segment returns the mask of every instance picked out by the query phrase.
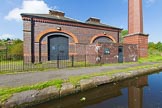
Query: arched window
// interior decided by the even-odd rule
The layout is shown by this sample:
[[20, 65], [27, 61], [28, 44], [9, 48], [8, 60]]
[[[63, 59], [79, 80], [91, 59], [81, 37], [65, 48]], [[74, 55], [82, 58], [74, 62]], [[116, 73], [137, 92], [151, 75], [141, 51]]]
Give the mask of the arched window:
[[109, 38], [104, 36], [99, 36], [101, 37], [97, 37], [93, 42], [94, 43], [114, 43], [113, 40]]

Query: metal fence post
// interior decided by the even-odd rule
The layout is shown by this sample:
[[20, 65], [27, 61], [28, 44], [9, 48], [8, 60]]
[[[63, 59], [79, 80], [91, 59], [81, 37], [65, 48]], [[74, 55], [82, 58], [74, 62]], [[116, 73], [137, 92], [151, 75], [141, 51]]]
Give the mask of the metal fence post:
[[23, 63], [23, 70], [24, 72], [25, 68], [24, 64], [25, 65], [24, 61], [25, 62], [24, 58], [25, 59], [23, 55], [22, 57]]
[[74, 67], [74, 55], [72, 55], [72, 67]]
[[57, 68], [59, 68], [59, 53], [57, 56]]
[[85, 68], [86, 66], [86, 53], [85, 55]]
[[0, 73], [2, 71], [1, 68], [2, 68], [1, 65], [2, 61], [2, 57], [0, 55]]

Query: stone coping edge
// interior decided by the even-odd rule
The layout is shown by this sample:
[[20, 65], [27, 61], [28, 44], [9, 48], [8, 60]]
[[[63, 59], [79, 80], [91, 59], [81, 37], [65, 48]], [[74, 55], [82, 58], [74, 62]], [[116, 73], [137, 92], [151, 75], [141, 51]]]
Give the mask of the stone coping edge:
[[57, 99], [65, 96], [78, 93], [89, 89], [94, 88], [103, 84], [107, 84], [110, 83], [127, 79], [134, 77], [140, 76], [143, 75], [150, 74], [155, 72], [160, 71], [162, 70], [162, 66], [157, 66], [159, 67], [153, 67], [140, 69], [131, 71], [124, 73], [125, 72], [115, 74], [110, 77], [106, 76], [107, 75], [101, 76], [99, 76], [93, 77], [89, 79], [82, 79], [77, 86], [76, 84], [75, 86], [69, 83], [63, 83], [61, 88], [59, 89], [53, 86], [48, 87], [41, 90], [30, 90], [18, 93], [13, 94], [13, 96], [11, 97], [6, 101], [2, 104], [1, 102], [0, 104], [0, 108], [5, 108], [22, 107], [27, 107], [45, 102], [53, 99]]

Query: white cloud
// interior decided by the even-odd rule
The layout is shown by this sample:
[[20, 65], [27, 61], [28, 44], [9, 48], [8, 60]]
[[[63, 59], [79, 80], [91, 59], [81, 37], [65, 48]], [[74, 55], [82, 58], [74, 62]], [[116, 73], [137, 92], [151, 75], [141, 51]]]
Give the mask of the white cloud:
[[11, 34], [2, 34], [1, 36], [0, 34], [0, 39], [7, 39], [8, 38], [13, 39], [15, 37]]
[[20, 14], [23, 13], [48, 13], [49, 9], [50, 11], [50, 7], [48, 7], [48, 5], [42, 0], [26, 0], [24, 1], [23, 2], [21, 8], [15, 8], [9, 12], [7, 16], [5, 16], [5, 19], [8, 20], [14, 20], [21, 21], [21, 17]]

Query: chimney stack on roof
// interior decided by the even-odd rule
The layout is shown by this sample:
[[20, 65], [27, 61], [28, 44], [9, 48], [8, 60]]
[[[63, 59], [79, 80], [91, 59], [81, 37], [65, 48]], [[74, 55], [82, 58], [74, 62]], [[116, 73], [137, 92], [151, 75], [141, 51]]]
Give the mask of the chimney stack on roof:
[[90, 17], [86, 22], [99, 23], [100, 23], [100, 19], [96, 18]]
[[65, 13], [59, 11], [53, 10], [49, 10], [49, 14], [52, 15], [62, 17], [66, 16], [65, 15]]

